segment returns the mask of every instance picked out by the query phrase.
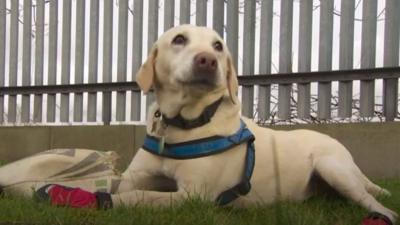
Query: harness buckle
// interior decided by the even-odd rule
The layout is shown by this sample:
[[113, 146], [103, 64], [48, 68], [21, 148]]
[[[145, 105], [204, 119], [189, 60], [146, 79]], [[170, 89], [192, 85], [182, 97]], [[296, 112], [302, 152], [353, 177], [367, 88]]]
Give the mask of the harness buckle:
[[249, 193], [251, 189], [251, 183], [247, 179], [243, 181], [237, 185], [237, 189], [240, 195], [245, 195]]

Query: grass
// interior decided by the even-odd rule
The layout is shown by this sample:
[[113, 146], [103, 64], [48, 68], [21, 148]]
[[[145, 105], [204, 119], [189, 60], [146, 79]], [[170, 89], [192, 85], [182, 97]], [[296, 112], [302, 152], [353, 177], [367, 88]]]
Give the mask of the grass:
[[[212, 224], [225, 225], [237, 224], [296, 225], [355, 225], [360, 224], [362, 219], [367, 213], [366, 211], [357, 205], [337, 196], [327, 195], [325, 196], [316, 196], [302, 203], [291, 203], [287, 202], [268, 206], [259, 206], [243, 209], [237, 209], [226, 207], [218, 207], [208, 202], [204, 202], [197, 199], [190, 199], [181, 204], [168, 207], [148, 207], [142, 206], [124, 207], [120, 207], [105, 211], [101, 210], [87, 209], [78, 209], [53, 207], [46, 203], [41, 203], [19, 197], [4, 196], [0, 201], [0, 225], [7, 224], [17, 224], [36, 225], [57, 224], [61, 225], [68, 224], [81, 225], [102, 224], [134, 224], [147, 225], [145, 224], [170, 225], [200, 224], [208, 225]], [[384, 205], [400, 213], [400, 179], [378, 180], [378, 184], [388, 189], [392, 192], [392, 197], [378, 198]]]

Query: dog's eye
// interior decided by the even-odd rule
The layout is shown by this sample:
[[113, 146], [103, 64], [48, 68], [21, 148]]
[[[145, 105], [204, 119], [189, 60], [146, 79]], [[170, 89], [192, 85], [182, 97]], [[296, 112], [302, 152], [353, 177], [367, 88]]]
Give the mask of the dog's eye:
[[213, 45], [213, 47], [215, 50], [220, 52], [223, 51], [223, 46], [221, 42], [220, 41], [216, 41]]
[[180, 34], [176, 36], [175, 37], [172, 41], [172, 44], [177, 45], [185, 45], [187, 41], [187, 39], [182, 35]]

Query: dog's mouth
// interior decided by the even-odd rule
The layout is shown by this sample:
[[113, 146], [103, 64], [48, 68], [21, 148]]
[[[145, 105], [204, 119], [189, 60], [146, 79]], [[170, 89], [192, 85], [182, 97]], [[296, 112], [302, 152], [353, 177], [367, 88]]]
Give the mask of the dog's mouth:
[[208, 88], [206, 89], [215, 88], [217, 85], [217, 80], [214, 75], [214, 77], [212, 77], [210, 76], [205, 74], [204, 76], [199, 76], [191, 77], [191, 78], [184, 81], [179, 81], [184, 85], [185, 85], [197, 87]]
[[212, 75], [208, 74], [201, 74], [192, 78], [189, 82], [193, 84], [194, 85], [198, 85], [215, 86], [216, 84], [216, 77], [213, 73]]

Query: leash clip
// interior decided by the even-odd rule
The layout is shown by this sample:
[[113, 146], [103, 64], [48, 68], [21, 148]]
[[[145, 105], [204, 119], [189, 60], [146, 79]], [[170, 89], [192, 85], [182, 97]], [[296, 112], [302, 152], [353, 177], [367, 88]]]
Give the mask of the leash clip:
[[158, 110], [156, 110], [154, 114], [155, 119], [156, 118], [160, 118], [162, 115], [160, 111]]
[[165, 132], [168, 125], [165, 123], [163, 119], [164, 119], [162, 114], [159, 109], [155, 111], [154, 116], [151, 132], [156, 134], [156, 135], [160, 137], [160, 143], [159, 141], [158, 152], [161, 154], [163, 152], [165, 143], [165, 138], [166, 132]]
[[159, 109], [157, 109], [154, 113], [153, 120], [152, 118], [153, 124], [152, 122], [151, 132], [161, 136], [163, 136], [159, 134], [162, 133], [166, 133], [164, 132], [160, 132], [161, 129], [165, 129], [166, 127], [165, 123], [163, 121], [163, 116]]

